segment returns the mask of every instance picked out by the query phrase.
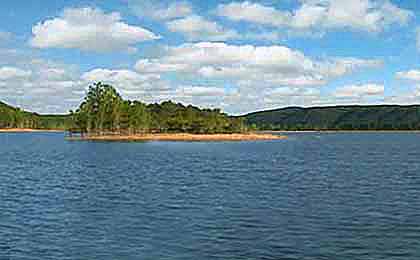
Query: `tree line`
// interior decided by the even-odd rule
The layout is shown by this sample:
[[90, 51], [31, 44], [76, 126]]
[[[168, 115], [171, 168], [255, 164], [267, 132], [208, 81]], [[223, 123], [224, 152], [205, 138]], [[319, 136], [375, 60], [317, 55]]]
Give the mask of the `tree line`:
[[252, 113], [245, 116], [246, 122], [251, 125], [256, 125], [261, 130], [356, 130], [420, 130], [420, 106], [375, 105], [377, 106], [345, 106], [323, 107], [306, 108], [294, 107]]
[[39, 115], [35, 113], [31, 113], [18, 108], [13, 107], [4, 103], [0, 102], [0, 128], [6, 129], [15, 128], [20, 128], [43, 129], [66, 129], [69, 123], [68, 116], [64, 115]]
[[129, 134], [152, 133], [194, 133], [201, 134], [234, 133], [248, 131], [243, 118], [236, 118], [230, 117], [219, 109], [203, 109], [190, 105], [186, 106], [180, 103], [176, 103], [171, 101], [166, 101], [161, 103], [147, 104], [137, 101], [132, 101], [123, 99], [113, 86], [99, 82], [90, 86], [86, 96], [76, 111], [70, 111], [71, 124], [70, 131], [99, 135], [104, 134]]

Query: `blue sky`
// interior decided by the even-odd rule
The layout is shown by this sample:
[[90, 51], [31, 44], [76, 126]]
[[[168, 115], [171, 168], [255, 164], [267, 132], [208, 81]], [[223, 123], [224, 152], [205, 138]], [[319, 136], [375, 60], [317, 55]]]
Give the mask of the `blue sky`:
[[420, 102], [420, 31], [419, 27], [420, 3], [414, 0], [296, 0], [238, 1], [214, 0], [209, 1], [187, 0], [183, 1], [111, 0], [80, 0], [64, 1], [19, 0], [0, 2], [0, 56], [0, 100], [41, 113], [63, 113], [76, 107], [82, 99], [87, 86], [96, 81], [111, 83], [127, 98], [151, 102], [169, 100], [206, 107], [218, 107], [231, 114], [240, 114], [258, 110], [289, 106], [316, 106], [346, 104], [412, 104]]

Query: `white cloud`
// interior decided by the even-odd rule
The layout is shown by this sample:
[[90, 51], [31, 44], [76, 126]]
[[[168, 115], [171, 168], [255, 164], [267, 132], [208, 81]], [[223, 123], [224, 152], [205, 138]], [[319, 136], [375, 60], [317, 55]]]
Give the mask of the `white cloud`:
[[227, 92], [223, 87], [219, 87], [187, 85], [177, 85], [177, 83], [170, 83], [164, 80], [157, 74], [139, 73], [129, 70], [94, 69], [83, 74], [81, 78], [86, 86], [94, 82], [101, 82], [113, 85], [125, 98], [136, 99], [149, 103], [160, 102], [167, 100], [171, 100], [182, 103], [199, 105], [209, 107], [216, 107]]
[[275, 9], [274, 7], [267, 6], [257, 3], [253, 3], [249, 1], [239, 2], [234, 2], [227, 4], [222, 4], [218, 6], [217, 11], [218, 15], [222, 16], [234, 21], [245, 21], [258, 24], [266, 25], [294, 30], [313, 31], [321, 31], [333, 29], [350, 29], [359, 31], [378, 32], [382, 31], [390, 25], [394, 24], [405, 25], [413, 16], [413, 12], [400, 8], [387, 0], [301, 0], [301, 5], [296, 9], [292, 11]]
[[83, 73], [81, 77], [82, 81], [87, 85], [97, 82], [101, 82], [113, 85], [125, 98], [138, 99], [147, 102], [155, 102], [157, 97], [164, 93], [168, 92], [170, 89], [169, 83], [162, 79], [159, 74], [142, 74], [129, 70], [112, 70], [99, 68]]
[[362, 98], [368, 96], [376, 96], [383, 95], [385, 90], [384, 85], [378, 84], [363, 84], [361, 85], [351, 85], [338, 88], [334, 93], [334, 96], [338, 98]]
[[338, 77], [355, 71], [361, 68], [366, 68], [364, 69], [373, 68], [377, 68], [383, 66], [383, 61], [374, 59], [364, 59], [356, 58], [350, 57], [352, 58], [336, 58], [324, 63], [321, 69], [324, 73], [333, 77]]
[[[278, 45], [266, 46], [238, 45], [232, 45], [224, 43], [205, 42], [189, 43], [173, 47], [166, 47], [161, 57], [139, 60], [135, 67], [136, 71], [141, 74], [159, 74], [163, 78], [168, 78], [175, 89], [159, 95], [160, 101], [165, 98], [203, 106], [220, 107], [231, 113], [238, 114], [251, 111], [288, 105], [305, 105], [316, 104], [321, 98], [319, 87], [324, 86], [336, 78], [353, 73], [359, 70], [377, 68], [383, 65], [383, 61], [371, 59], [349, 58], [332, 58], [316, 59], [307, 56], [302, 52]], [[195, 86], [194, 90], [183, 87], [175, 87], [181, 82], [185, 85], [189, 84]]]
[[170, 31], [184, 34], [189, 40], [201, 40], [220, 41], [224, 41], [230, 39], [239, 37], [238, 32], [224, 28], [215, 22], [207, 20], [200, 16], [196, 15], [192, 15], [187, 17], [167, 22], [167, 26]]
[[31, 76], [32, 72], [28, 70], [24, 70], [19, 68], [4, 66], [5, 67], [0, 67], [0, 80], [20, 79], [22, 79], [27, 78]]
[[225, 94], [225, 90], [224, 88], [214, 87], [194, 86], [185, 86], [177, 89], [177, 94], [182, 97], [219, 97], [224, 95]]
[[414, 105], [412, 104], [418, 105], [420, 101], [420, 85], [418, 85], [413, 87], [408, 91], [400, 92], [393, 95], [385, 98], [385, 101], [388, 103], [404, 105]]
[[85, 8], [74, 8], [66, 9], [59, 17], [44, 21], [39, 23], [32, 28], [33, 37], [30, 41], [32, 46], [40, 48], [75, 48], [90, 51], [105, 51], [122, 50], [126, 51], [133, 50], [133, 45], [140, 42], [148, 41], [160, 38], [152, 32], [141, 27], [129, 25], [121, 21], [121, 15], [118, 13], [105, 13], [101, 10], [87, 7]]
[[334, 79], [362, 69], [375, 68], [382, 65], [381, 61], [365, 59], [347, 58], [316, 58], [310, 57], [299, 51], [281, 45], [263, 46], [241, 45], [232, 45], [224, 43], [200, 42], [162, 48], [159, 56], [138, 61], [134, 70], [122, 69], [96, 68], [81, 74], [77, 67], [32, 57], [26, 53], [14, 52], [0, 61], [0, 67], [11, 67], [33, 72], [25, 78], [18, 80], [9, 76], [4, 80], [0, 80], [2, 100], [40, 113], [63, 113], [75, 108], [80, 104], [88, 85], [99, 81], [111, 84], [126, 98], [140, 100], [148, 103], [169, 100], [206, 107], [219, 107], [228, 112], [236, 114], [263, 109], [291, 105], [312, 105], [321, 100], [320, 88]]
[[247, 1], [243, 2], [234, 2], [227, 4], [222, 4], [218, 6], [217, 11], [218, 15], [226, 17], [234, 21], [246, 21], [261, 24], [267, 24], [275, 26], [284, 26], [288, 24], [290, 20], [291, 16], [290, 12], [277, 10], [275, 8], [262, 5], [258, 3], [254, 3]]
[[400, 79], [413, 81], [420, 82], [420, 70], [411, 70], [407, 71], [397, 72], [396, 75], [397, 79]]
[[86, 81], [90, 82], [103, 81], [108, 81], [112, 83], [122, 83], [120, 84], [128, 83], [131, 85], [139, 84], [149, 80], [156, 80], [160, 79], [160, 76], [155, 74], [150, 74], [142, 75], [136, 72], [129, 70], [120, 70], [98, 69], [94, 69], [83, 74], [81, 78]]
[[190, 71], [191, 69], [189, 64], [181, 63], [183, 62], [177, 63], [160, 63], [158, 59], [142, 59], [137, 62], [135, 66], [136, 70], [142, 73], [156, 73], [177, 72], [183, 72]]
[[81, 100], [84, 93], [84, 86], [79, 77], [78, 70], [73, 66], [59, 63], [34, 57], [33, 53], [23, 52], [13, 52], [12, 57], [4, 56], [0, 63], [1, 100], [11, 104], [31, 111], [35, 111], [41, 113], [64, 113], [78, 105]]
[[313, 88], [307, 88], [302, 90], [301, 88], [291, 87], [280, 87], [282, 88], [277, 88], [267, 91], [267, 93], [270, 99], [274, 99], [281, 98], [298, 96], [299, 97], [307, 96], [308, 97], [312, 96], [315, 97], [319, 97], [320, 93], [319, 89]]
[[304, 86], [311, 85], [322, 85], [334, 78], [351, 73], [358, 69], [382, 66], [382, 62], [375, 60], [367, 60], [351, 58], [337, 58], [325, 61], [312, 59], [306, 56], [301, 52], [279, 45], [269, 46], [233, 45], [222, 43], [201, 42], [193, 44], [186, 44], [176, 47], [168, 47], [167, 53], [163, 57], [156, 59], [144, 59], [137, 62], [136, 69], [143, 73], [158, 73], [173, 72], [190, 74], [195, 77], [201, 77], [211, 79], [233, 80], [239, 82], [247, 82], [256, 86], [269, 85], [273, 86], [284, 85]]
[[59, 80], [63, 80], [67, 78], [67, 73], [64, 68], [50, 68], [46, 67], [48, 68], [43, 68], [39, 70], [39, 76], [40, 78], [48, 81], [53, 80], [57, 81]]
[[182, 1], [175, 1], [169, 4], [164, 4], [161, 2], [149, 0], [129, 0], [129, 5], [136, 15], [140, 17], [145, 17], [143, 16], [149, 17], [156, 20], [168, 20], [185, 17], [193, 13], [192, 7], [190, 3]]

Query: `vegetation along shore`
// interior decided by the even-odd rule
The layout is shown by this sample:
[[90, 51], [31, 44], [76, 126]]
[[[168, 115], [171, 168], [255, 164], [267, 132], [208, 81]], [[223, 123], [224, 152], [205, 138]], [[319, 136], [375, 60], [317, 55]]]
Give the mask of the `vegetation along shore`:
[[253, 129], [246, 124], [244, 117], [232, 117], [224, 113], [219, 109], [203, 109], [190, 105], [186, 106], [182, 104], [168, 101], [152, 104], [146, 104], [139, 101], [124, 100], [112, 85], [97, 83], [90, 87], [84, 100], [75, 111], [70, 111], [70, 115], [54, 116], [42, 116], [20, 110], [4, 104], [1, 108], [4, 114], [0, 122], [0, 128], [5, 128], [9, 132], [26, 132], [35, 129], [62, 129], [68, 132], [67, 140], [138, 141], [228, 141], [263, 140], [276, 140], [286, 138], [277, 135], [253, 133]]
[[308, 108], [292, 107], [256, 112], [240, 116], [230, 116], [217, 109], [204, 109], [189, 105], [188, 106], [170, 101], [160, 103], [146, 104], [139, 101], [124, 100], [112, 86], [100, 83], [96, 83], [90, 87], [84, 100], [76, 110], [64, 115], [42, 115], [25, 111], [0, 102], [0, 132], [61, 131], [68, 131], [71, 135], [78, 134], [83, 137], [104, 136], [131, 136], [147, 135], [149, 138], [151, 134], [176, 134], [185, 133], [198, 135], [221, 134], [247, 134], [259, 131], [411, 131], [420, 131], [420, 105], [403, 106], [391, 105], [314, 107]]
[[131, 141], [220, 141], [273, 140], [283, 138], [276, 135], [251, 133], [251, 129], [247, 125], [244, 118], [231, 117], [217, 109], [202, 109], [191, 105], [187, 106], [169, 101], [158, 104], [145, 104], [139, 101], [124, 100], [112, 86], [98, 83], [90, 87], [84, 100], [76, 111], [72, 111], [70, 115], [71, 120], [68, 140]]
[[74, 141], [84, 140], [93, 141], [204, 141], [208, 142], [219, 141], [252, 141], [275, 140], [281, 140], [287, 138], [284, 136], [269, 134], [243, 133], [229, 134], [200, 134], [178, 133], [173, 133], [171, 134], [148, 134], [126, 135], [99, 135], [79, 137], [67, 137], [67, 140]]

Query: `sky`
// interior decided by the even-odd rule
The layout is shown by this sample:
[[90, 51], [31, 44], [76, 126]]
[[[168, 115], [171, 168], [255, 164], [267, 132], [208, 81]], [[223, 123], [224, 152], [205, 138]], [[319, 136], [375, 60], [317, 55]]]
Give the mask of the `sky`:
[[168, 100], [204, 107], [220, 108], [227, 113], [237, 115], [255, 111], [292, 106], [318, 106], [360, 104], [420, 104], [420, 2], [413, 0], [221, 0], [106, 0], [17, 0], [0, 1], [0, 101], [39, 113], [64, 113], [76, 108], [83, 99], [89, 85], [99, 81], [114, 85], [124, 98], [150, 103]]

